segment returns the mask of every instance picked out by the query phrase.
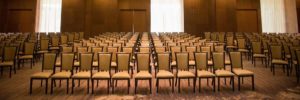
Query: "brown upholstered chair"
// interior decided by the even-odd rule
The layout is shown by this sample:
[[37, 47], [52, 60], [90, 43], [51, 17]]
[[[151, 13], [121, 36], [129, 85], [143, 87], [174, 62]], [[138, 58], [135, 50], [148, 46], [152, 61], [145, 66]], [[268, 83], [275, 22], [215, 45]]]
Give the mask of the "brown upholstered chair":
[[231, 70], [234, 74], [238, 76], [238, 90], [240, 90], [240, 81], [241, 77], [243, 79], [245, 77], [251, 77], [252, 79], [252, 90], [254, 90], [254, 73], [248, 70], [243, 69], [243, 62], [241, 52], [230, 52], [230, 59], [232, 62], [231, 66]]
[[135, 94], [137, 89], [138, 83], [138, 81], [141, 80], [149, 80], [150, 92], [151, 95], [152, 91], [152, 79], [151, 68], [150, 64], [151, 66], [150, 62], [151, 64], [150, 56], [151, 58], [150, 53], [138, 53], [136, 54], [137, 60], [137, 73], [134, 77], [135, 81]]
[[61, 71], [59, 72], [55, 72], [54, 75], [51, 76], [51, 95], [53, 92], [53, 85], [55, 84], [55, 80], [66, 80], [67, 90], [67, 94], [69, 90], [69, 80], [73, 74], [73, 67], [75, 55], [74, 53], [62, 53], [61, 56], [61, 63], [62, 61], [61, 67]]
[[92, 75], [92, 69], [93, 57], [93, 53], [80, 53], [80, 61], [79, 72], [78, 72], [73, 75], [72, 74], [71, 80], [72, 78], [72, 94], [75, 86], [75, 84], [74, 80], [79, 80], [79, 83], [77, 84], [80, 84], [80, 80], [87, 80], [87, 93], [89, 93], [89, 85], [90, 79]]
[[97, 87], [98, 85], [98, 80], [107, 80], [107, 93], [109, 93], [110, 82], [111, 78], [111, 62], [110, 64], [112, 56], [111, 55], [113, 54], [109, 53], [99, 53], [97, 54], [98, 60], [97, 58], [98, 62], [98, 67], [97, 65], [98, 69], [97, 72], [93, 74], [92, 79], [91, 77], [92, 83], [92, 93], [94, 93], [94, 83], [96, 79], [97, 82]]
[[178, 92], [180, 92], [180, 80], [183, 79], [193, 79], [193, 85], [194, 89], [193, 89], [195, 93], [195, 82], [196, 80], [195, 73], [194, 73], [190, 71], [189, 70], [188, 64], [189, 58], [189, 54], [186, 52], [177, 52], [176, 54], [177, 68], [176, 75], [177, 79], [175, 80], [178, 80]]
[[32, 91], [33, 80], [41, 80], [41, 83], [44, 79], [46, 82], [46, 87], [45, 92], [47, 95], [48, 87], [48, 80], [55, 72], [54, 68], [56, 59], [56, 53], [44, 53], [42, 65], [42, 72], [34, 73], [36, 74], [31, 75], [30, 80], [30, 93], [31, 95]]
[[227, 71], [225, 68], [225, 56], [224, 52], [220, 53], [214, 52], [212, 58], [213, 56], [213, 65], [214, 73], [216, 76], [218, 80], [218, 91], [220, 91], [220, 78], [225, 78], [225, 84], [226, 82], [226, 78], [230, 78], [231, 80], [232, 89], [234, 92], [234, 75], [231, 71]]
[[128, 91], [127, 91], [129, 95], [130, 83], [131, 76], [129, 72], [130, 61], [130, 57], [131, 57], [130, 53], [117, 53], [117, 57], [116, 62], [117, 60], [117, 66], [116, 73], [112, 75], [111, 80], [112, 78], [112, 93], [114, 93], [115, 83], [113, 82], [120, 80], [127, 80], [128, 84]]
[[156, 92], [158, 93], [159, 85], [159, 80], [162, 79], [167, 79], [172, 80], [172, 92], [174, 92], [174, 74], [171, 72], [170, 67], [171, 57], [170, 53], [166, 53], [167, 52], [163, 53], [157, 53], [157, 68], [155, 76], [156, 74], [156, 88], [157, 88]]
[[199, 78], [199, 93], [201, 89], [201, 80], [202, 78], [206, 78], [208, 80], [210, 78], [212, 79], [213, 83], [213, 89], [215, 92], [215, 76], [212, 72], [208, 71], [208, 53], [206, 52], [197, 53], [199, 52], [195, 53], [194, 53], [196, 64], [196, 77]]

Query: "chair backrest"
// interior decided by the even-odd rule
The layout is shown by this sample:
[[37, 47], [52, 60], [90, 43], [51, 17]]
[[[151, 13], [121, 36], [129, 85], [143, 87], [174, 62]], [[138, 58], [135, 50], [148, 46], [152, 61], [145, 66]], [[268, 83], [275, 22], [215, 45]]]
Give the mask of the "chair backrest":
[[227, 39], [226, 44], [229, 46], [233, 46], [234, 44], [233, 36], [228, 36], [230, 37], [226, 37], [226, 41]]
[[253, 54], [262, 54], [262, 51], [261, 42], [252, 42], [252, 50]]
[[98, 53], [98, 66], [100, 70], [109, 71], [110, 71], [111, 65], [112, 53]]
[[241, 68], [242, 70], [243, 66], [242, 57], [241, 52], [230, 52], [230, 53], [229, 57], [230, 55], [231, 66], [232, 68], [231, 69], [237, 68]]
[[15, 57], [17, 53], [17, 47], [13, 46], [5, 46], [3, 51], [4, 51], [3, 55], [3, 59], [1, 60], [6, 61], [14, 61]]
[[196, 66], [197, 70], [207, 70], [208, 62], [208, 53], [206, 52], [196, 52], [198, 53], [194, 53]]
[[201, 49], [200, 48], [201, 52], [206, 52], [208, 56], [208, 60], [212, 59], [211, 58], [211, 47], [209, 46], [202, 46], [200, 47]]
[[137, 69], [138, 73], [140, 71], [149, 71], [150, 73], [150, 68], [151, 70], [150, 65], [150, 61], [151, 63], [150, 58], [150, 53], [138, 53], [136, 54], [137, 60]]
[[213, 66], [214, 70], [223, 69], [225, 68], [225, 57], [224, 52], [220, 53], [214, 52], [213, 55]]
[[84, 53], [88, 52], [88, 47], [77, 47], [77, 51], [76, 49], [77, 53], [77, 57], [79, 57], [76, 59], [80, 59], [80, 53]]
[[49, 44], [49, 40], [47, 39], [43, 39], [41, 40], [40, 41], [40, 50], [48, 50]]
[[69, 53], [73, 52], [73, 47], [69, 46], [63, 46], [62, 49], [62, 53]]
[[150, 53], [150, 49], [151, 51], [150, 47], [139, 47], [139, 52], [142, 53]]
[[103, 48], [101, 47], [92, 47], [91, 53], [92, 51], [94, 54], [94, 56], [93, 61], [97, 61], [98, 60], [98, 56], [96, 56], [99, 52], [103, 52]]
[[75, 54], [73, 53], [62, 53], [61, 64], [62, 68], [60, 69], [64, 70], [68, 70], [72, 71], [74, 62]]
[[189, 60], [194, 60], [195, 59], [194, 56], [194, 52], [196, 52], [196, 46], [190, 46], [186, 47], [186, 52], [190, 53], [189, 54]]
[[67, 44], [68, 41], [68, 37], [66, 35], [62, 35], [61, 34], [60, 39], [61, 44]]
[[59, 46], [59, 38], [56, 36], [52, 37], [51, 38], [51, 46]]
[[224, 32], [220, 32], [218, 35], [218, 39], [220, 43], [224, 43], [225, 41], [225, 33]]
[[118, 51], [118, 47], [109, 47], [107, 48], [107, 52], [113, 53], [112, 54], [112, 61], [115, 62], [116, 60], [116, 56]]
[[214, 48], [215, 52], [225, 52], [224, 49], [224, 45], [215, 45]]
[[43, 59], [43, 63], [42, 70], [54, 70], [55, 62], [56, 64], [56, 57], [57, 59], [56, 54], [57, 53], [44, 53]]
[[204, 33], [205, 37], [206, 40], [210, 40], [211, 39], [211, 35], [210, 32], [206, 32]]
[[172, 61], [176, 61], [176, 54], [177, 52], [181, 52], [181, 50], [182, 50], [180, 46], [173, 46], [171, 47], [171, 51], [172, 55], [171, 53], [172, 59]]
[[117, 53], [117, 69], [120, 70], [125, 70], [129, 71], [130, 59], [130, 55], [131, 57], [130, 53]]
[[157, 60], [158, 58], [157, 62], [158, 68], [160, 70], [170, 70], [170, 53], [157, 53]]
[[68, 42], [73, 42], [74, 40], [74, 34], [73, 33], [69, 33], [67, 36], [68, 38]]
[[35, 43], [30, 42], [26, 42], [24, 45], [25, 49], [24, 50], [24, 54], [27, 55], [33, 55], [34, 54], [35, 44]]
[[270, 46], [271, 51], [271, 55], [272, 59], [282, 59], [283, 55], [282, 57], [282, 46], [278, 45], [274, 45]]
[[188, 66], [189, 62], [188, 64], [189, 60], [189, 54], [186, 52], [177, 52], [176, 55], [177, 69], [180, 70], [186, 70], [190, 68]]
[[239, 38], [238, 40], [237, 38], [238, 45], [238, 49], [246, 49], [246, 42], [244, 38]]
[[80, 53], [80, 70], [83, 70], [90, 71], [92, 66], [93, 60], [93, 53]]
[[162, 46], [155, 46], [155, 52], [157, 53], [161, 53], [166, 52], [166, 47]]

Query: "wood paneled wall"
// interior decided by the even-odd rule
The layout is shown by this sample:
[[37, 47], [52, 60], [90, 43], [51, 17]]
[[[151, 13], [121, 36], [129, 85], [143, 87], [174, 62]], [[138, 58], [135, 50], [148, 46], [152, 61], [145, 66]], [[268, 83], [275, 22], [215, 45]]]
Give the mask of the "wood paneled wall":
[[195, 34], [199, 34], [201, 32], [212, 31], [235, 32], [239, 31], [246, 32], [260, 32], [261, 30], [260, 6], [260, 1], [258, 0], [184, 0], [184, 13], [185, 31], [189, 33]]
[[150, 31], [150, 0], [63, 0], [62, 9], [62, 22], [61, 31], [64, 32], [81, 31], [85, 32], [87, 37], [97, 35], [98, 33], [105, 32], [110, 32], [119, 31], [122, 29], [119, 27], [121, 23], [119, 16], [122, 15], [122, 10], [131, 10], [138, 9], [146, 11], [147, 21], [146, 25], [147, 29], [146, 31]]
[[35, 30], [35, 26], [36, 0], [25, 0], [27, 1], [21, 0], [1, 0], [0, 4], [2, 11], [1, 15], [3, 15], [0, 18], [1, 18], [1, 22], [0, 29], [2, 32], [34, 32]]

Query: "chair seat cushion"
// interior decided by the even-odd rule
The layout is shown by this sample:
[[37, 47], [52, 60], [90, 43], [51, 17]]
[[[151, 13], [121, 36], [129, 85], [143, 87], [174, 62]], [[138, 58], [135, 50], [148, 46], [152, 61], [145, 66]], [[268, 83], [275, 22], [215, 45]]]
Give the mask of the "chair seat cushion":
[[216, 72], [215, 70], [215, 75], [218, 76], [225, 77], [229, 76], [233, 76], [235, 75], [231, 72], [226, 70], [217, 70]]
[[264, 50], [264, 53], [268, 53], [269, 51], [268, 50]]
[[97, 61], [93, 61], [93, 62], [92, 66], [97, 67], [98, 66], [98, 62]]
[[195, 61], [189, 61], [189, 65], [191, 66], [195, 66]]
[[14, 64], [14, 62], [12, 61], [3, 61], [5, 62], [0, 62], [0, 66], [13, 66]]
[[293, 60], [293, 64], [297, 65], [298, 64], [297, 60]]
[[263, 54], [253, 54], [253, 57], [258, 58], [265, 58], [267, 56]]
[[208, 63], [209, 66], [212, 66], [213, 65], [213, 61], [211, 60], [209, 60]]
[[111, 77], [114, 79], [130, 79], [130, 76], [128, 72], [127, 71], [125, 72], [118, 72]]
[[272, 62], [272, 64], [283, 64], [284, 65], [288, 64], [288, 62], [284, 60], [277, 59], [273, 59]]
[[238, 48], [235, 46], [226, 46], [226, 48]]
[[55, 66], [61, 66], [61, 61], [56, 61]]
[[53, 72], [39, 72], [37, 73], [36, 73], [32, 75], [31, 74], [31, 78], [50, 78], [50, 76], [51, 76]]
[[173, 78], [174, 76], [174, 74], [169, 71], [163, 70], [159, 70], [157, 74], [156, 75], [157, 78]]
[[249, 50], [245, 49], [238, 49], [239, 52], [249, 52]]
[[231, 63], [231, 61], [229, 60], [225, 60], [225, 65], [230, 65]]
[[59, 50], [61, 48], [59, 47], [49, 47], [50, 50]]
[[152, 78], [151, 72], [150, 74], [148, 71], [141, 71], [137, 73], [134, 78], [139, 79], [145, 79]]
[[50, 51], [44, 50], [42, 51], [37, 51], [38, 54], [48, 53]]
[[110, 76], [109, 72], [98, 72], [94, 74], [93, 74], [92, 78], [105, 79], [109, 79], [110, 77]]
[[91, 76], [91, 72], [79, 72], [75, 74], [71, 77], [74, 78], [90, 78]]
[[242, 69], [233, 69], [233, 73], [234, 73], [239, 76], [245, 76], [250, 75], [254, 75], [254, 73], [250, 71]]
[[74, 66], [80, 66], [80, 62], [79, 61], [75, 61], [74, 64]]
[[111, 67], [117, 67], [117, 63], [115, 62], [111, 62]]
[[197, 77], [215, 77], [215, 75], [211, 72], [204, 70], [198, 70], [197, 73]]
[[289, 59], [291, 58], [291, 55], [289, 54], [284, 56]]
[[56, 73], [53, 75], [52, 74], [52, 78], [70, 78], [71, 76], [71, 72], [60, 72]]
[[190, 78], [195, 77], [195, 74], [189, 71], [178, 71], [177, 77], [178, 76], [180, 78]]
[[24, 56], [20, 56], [19, 59], [33, 59], [33, 55], [22, 55]]
[[176, 66], [177, 65], [176, 61], [172, 61], [171, 64], [171, 66]]

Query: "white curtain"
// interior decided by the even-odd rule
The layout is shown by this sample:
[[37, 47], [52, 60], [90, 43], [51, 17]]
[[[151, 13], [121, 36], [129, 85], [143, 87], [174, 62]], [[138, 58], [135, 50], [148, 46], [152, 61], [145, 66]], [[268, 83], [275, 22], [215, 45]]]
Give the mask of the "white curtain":
[[184, 32], [184, 7], [183, 0], [151, 0], [151, 32]]
[[286, 28], [285, 11], [285, 7], [284, 0], [260, 0], [261, 2], [261, 6], [262, 30], [264, 32], [272, 33], [274, 32], [278, 33], [282, 33], [286, 32]]
[[61, 14], [62, 4], [62, 0], [38, 0], [37, 11], [36, 31], [39, 32], [60, 32], [61, 24]]

